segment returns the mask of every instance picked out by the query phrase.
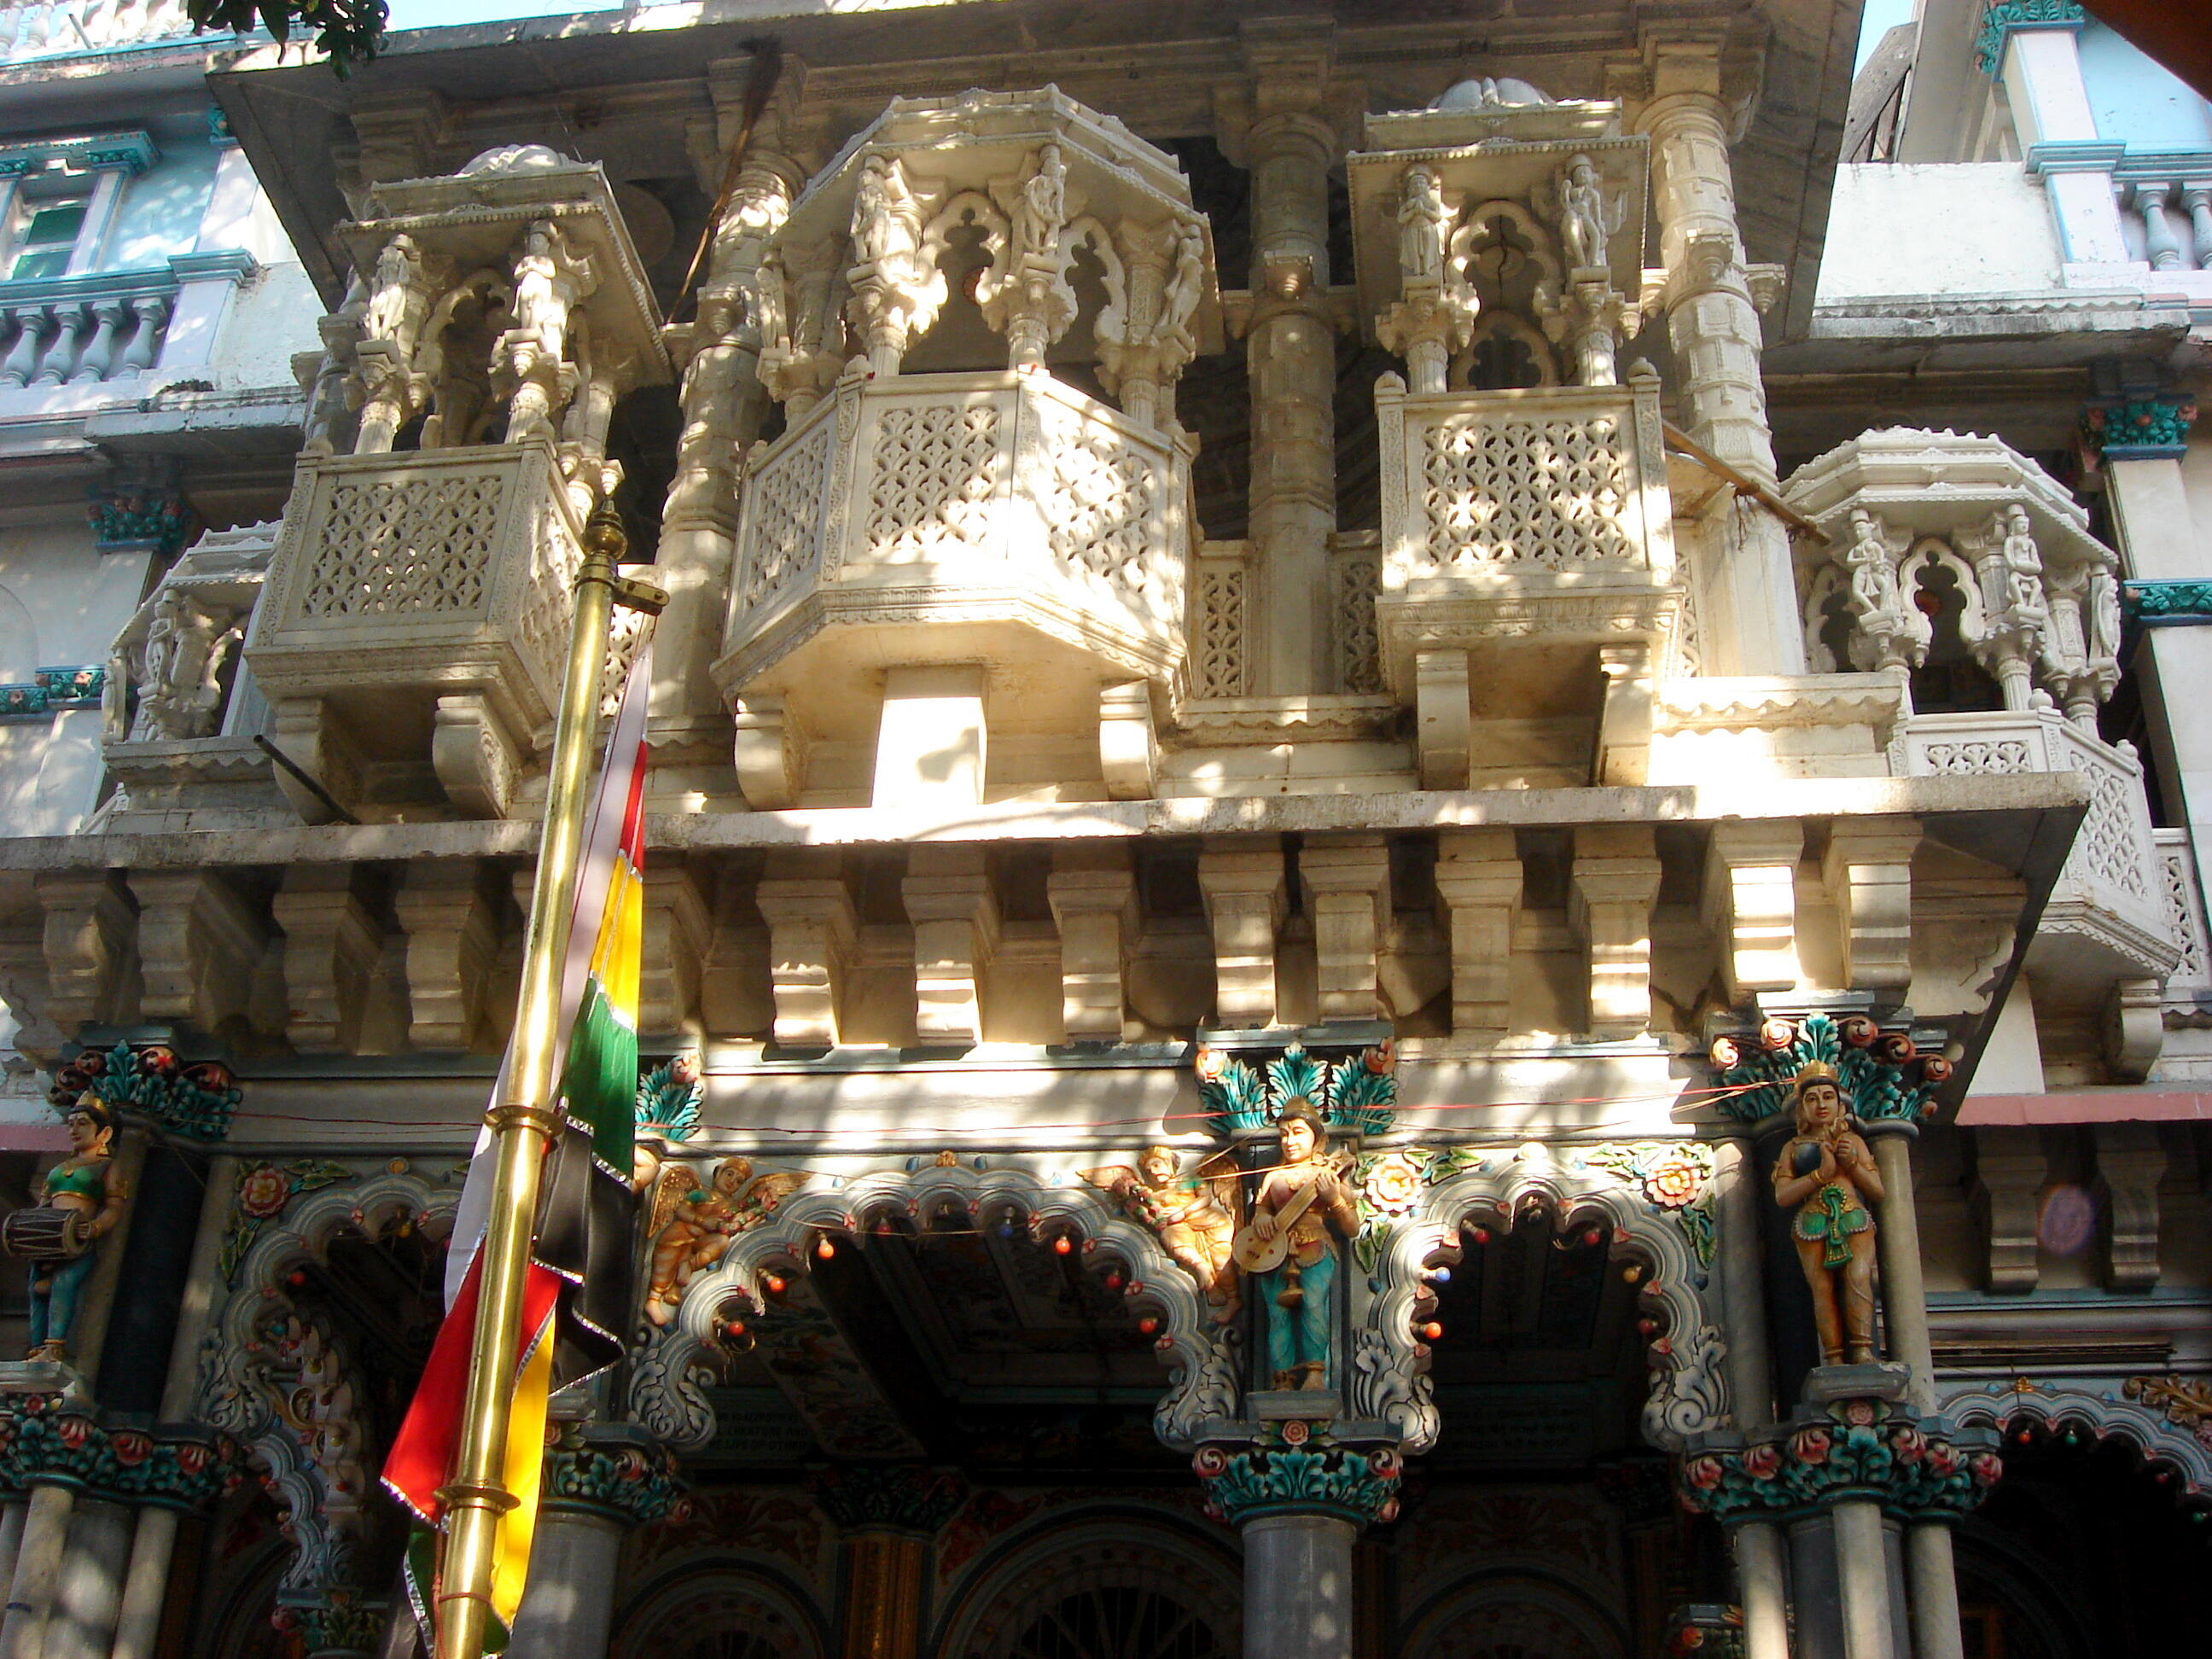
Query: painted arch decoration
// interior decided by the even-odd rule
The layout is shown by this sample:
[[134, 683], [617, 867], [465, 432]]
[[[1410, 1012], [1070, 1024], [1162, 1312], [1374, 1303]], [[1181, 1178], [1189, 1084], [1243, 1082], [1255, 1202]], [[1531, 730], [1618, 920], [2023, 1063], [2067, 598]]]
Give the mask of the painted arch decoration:
[[1942, 1391], [1941, 1413], [1957, 1426], [1985, 1429], [2002, 1437], [2013, 1424], [2026, 1419], [2055, 1431], [2078, 1425], [2097, 1438], [2118, 1437], [2131, 1444], [2151, 1468], [2168, 1468], [2181, 1482], [2183, 1492], [2203, 1506], [2200, 1512], [2212, 1513], [2212, 1416], [2191, 1421], [2191, 1412], [2176, 1413], [2155, 1384], [2180, 1379], [2134, 1376], [2123, 1382], [2068, 1380], [2038, 1381], [2025, 1377], [2000, 1382], [1956, 1384]]
[[1363, 1250], [1371, 1296], [1366, 1317], [1354, 1327], [1347, 1410], [1353, 1418], [1387, 1424], [1408, 1455], [1429, 1450], [1441, 1427], [1427, 1367], [1428, 1350], [1415, 1331], [1432, 1297], [1429, 1272], [1458, 1259], [1466, 1225], [1542, 1210], [1565, 1226], [1599, 1226], [1609, 1232], [1613, 1256], [1644, 1267], [1638, 1297], [1656, 1327], [1647, 1356], [1652, 1385], [1641, 1419], [1644, 1436], [1659, 1449], [1679, 1452], [1692, 1437], [1724, 1425], [1729, 1415], [1719, 1321], [1708, 1299], [1716, 1162], [1709, 1146], [1678, 1140], [1550, 1148], [1534, 1141], [1516, 1149], [1409, 1149], [1384, 1155], [1368, 1172], [1363, 1196], [1396, 1206], [1396, 1213], [1364, 1228], [1354, 1250]]
[[[818, 1178], [787, 1194], [764, 1221], [738, 1236], [714, 1266], [689, 1282], [674, 1319], [637, 1354], [632, 1367], [630, 1413], [648, 1431], [678, 1452], [709, 1444], [717, 1427], [708, 1393], [717, 1370], [717, 1352], [733, 1305], [765, 1313], [771, 1274], [784, 1286], [778, 1309], [804, 1319], [829, 1318], [805, 1282], [812, 1245], [823, 1233], [863, 1237], [880, 1221], [915, 1221], [945, 1215], [1022, 1227], [1033, 1237], [1066, 1237], [1087, 1256], [1119, 1262], [1127, 1274], [1122, 1291], [1134, 1309], [1157, 1322], [1156, 1350], [1170, 1371], [1170, 1387], [1155, 1412], [1155, 1429], [1168, 1446], [1189, 1451], [1218, 1424], [1236, 1418], [1240, 1406], [1233, 1357], [1190, 1273], [1172, 1260], [1155, 1234], [1117, 1211], [1108, 1194], [1084, 1184], [1073, 1172], [1022, 1161], [979, 1158], [940, 1160], [914, 1170]], [[886, 1444], [873, 1455], [919, 1455]], [[850, 1447], [840, 1455], [867, 1455]]]

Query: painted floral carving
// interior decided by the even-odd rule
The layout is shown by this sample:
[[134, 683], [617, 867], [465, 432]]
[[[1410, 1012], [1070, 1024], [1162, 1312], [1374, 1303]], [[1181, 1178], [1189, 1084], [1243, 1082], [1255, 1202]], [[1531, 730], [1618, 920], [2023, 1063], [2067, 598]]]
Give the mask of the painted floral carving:
[[1936, 1431], [1887, 1402], [1860, 1399], [1838, 1402], [1824, 1418], [1798, 1424], [1784, 1439], [1759, 1441], [1739, 1450], [1693, 1451], [1681, 1464], [1680, 1492], [1684, 1506], [1726, 1522], [1748, 1518], [1772, 1519], [1815, 1510], [1843, 1499], [1872, 1499], [1900, 1520], [1943, 1512], [1960, 1514], [1974, 1508], [2002, 1474], [1990, 1437], [1977, 1431]]

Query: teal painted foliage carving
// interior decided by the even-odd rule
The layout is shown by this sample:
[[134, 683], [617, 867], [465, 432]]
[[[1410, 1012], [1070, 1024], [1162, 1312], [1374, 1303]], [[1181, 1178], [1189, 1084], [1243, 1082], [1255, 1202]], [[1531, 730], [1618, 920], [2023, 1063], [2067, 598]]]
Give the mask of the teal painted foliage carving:
[[1861, 1121], [1917, 1121], [1931, 1113], [1935, 1090], [1952, 1076], [1950, 1062], [1942, 1054], [1921, 1053], [1906, 1031], [1884, 1030], [1868, 1016], [1814, 1014], [1799, 1020], [1770, 1018], [1753, 1035], [1721, 1036], [1713, 1045], [1710, 1057], [1723, 1085], [1741, 1091], [1718, 1097], [1717, 1109], [1731, 1119], [1749, 1122], [1786, 1113], [1792, 1109], [1792, 1083], [1802, 1067], [1818, 1061], [1835, 1067], [1851, 1111]]
[[1194, 1056], [1194, 1068], [1212, 1133], [1224, 1138], [1239, 1131], [1263, 1129], [1275, 1122], [1288, 1103], [1302, 1099], [1322, 1113], [1329, 1130], [1334, 1133], [1370, 1135], [1386, 1132], [1393, 1121], [1396, 1096], [1395, 1045], [1386, 1040], [1348, 1058], [1333, 1060], [1310, 1053], [1295, 1041], [1261, 1070], [1235, 1054], [1200, 1043]]

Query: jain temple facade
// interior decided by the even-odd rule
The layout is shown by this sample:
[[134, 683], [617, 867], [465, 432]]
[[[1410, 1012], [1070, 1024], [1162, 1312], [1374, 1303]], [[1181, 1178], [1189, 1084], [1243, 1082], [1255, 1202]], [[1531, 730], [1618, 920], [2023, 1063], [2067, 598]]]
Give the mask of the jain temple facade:
[[403, 1519], [377, 1476], [434, 1333], [461, 1172], [510, 1028], [574, 575], [595, 511], [671, 597], [651, 656], [635, 1316], [620, 1367], [556, 1399], [533, 1578], [510, 1651], [536, 1659], [2091, 1659], [2201, 1646], [2212, 1513], [2212, 961], [2196, 836], [2212, 817], [2212, 450], [2191, 431], [2212, 337], [2212, 107], [2068, 0], [1927, 0], [1856, 70], [1854, 0], [720, 0], [404, 33], [345, 79], [295, 42], [192, 34], [176, 0], [0, 6], [0, 990], [15, 1029], [0, 1103], [0, 1659], [404, 1659]]

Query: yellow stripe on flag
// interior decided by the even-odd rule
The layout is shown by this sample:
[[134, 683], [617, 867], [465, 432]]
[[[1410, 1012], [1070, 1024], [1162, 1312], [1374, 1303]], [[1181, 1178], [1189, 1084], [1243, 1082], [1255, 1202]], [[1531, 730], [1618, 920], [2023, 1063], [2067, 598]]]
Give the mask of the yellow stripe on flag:
[[512, 1403], [505, 1449], [504, 1486], [519, 1501], [501, 1521], [492, 1583], [492, 1601], [496, 1615], [510, 1630], [523, 1597], [534, 1533], [544, 1461], [554, 1343], [549, 1322], [519, 1376]]
[[634, 1028], [637, 1018], [641, 980], [642, 883], [625, 857], [618, 855], [591, 963], [592, 975], [599, 980], [611, 1009], [626, 1027]]

